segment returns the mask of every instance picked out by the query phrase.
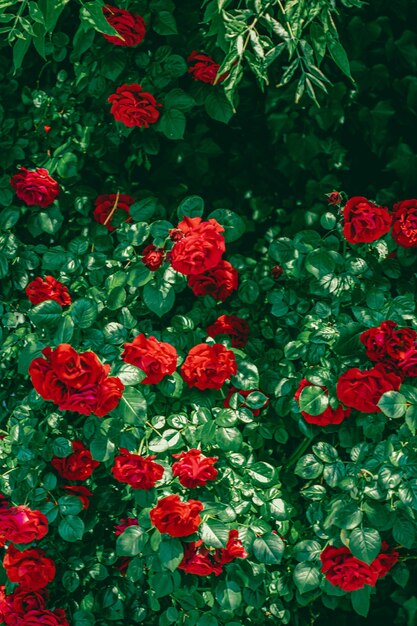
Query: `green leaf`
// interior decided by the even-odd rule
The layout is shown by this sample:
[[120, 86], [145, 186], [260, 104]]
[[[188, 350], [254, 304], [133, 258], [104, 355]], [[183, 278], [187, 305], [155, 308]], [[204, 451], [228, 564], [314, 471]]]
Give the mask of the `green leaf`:
[[160, 35], [174, 35], [178, 33], [176, 23], [174, 16], [170, 12], [162, 10], [157, 12], [155, 23], [154, 22], [153, 27], [154, 31]]
[[82, 538], [85, 530], [84, 523], [79, 517], [71, 515], [67, 515], [60, 523], [58, 527], [58, 533], [65, 541], [69, 542], [73, 542], [80, 541]]
[[44, 21], [47, 32], [51, 32], [54, 30], [58, 20], [60, 16], [66, 5], [71, 0], [38, 0], [39, 6], [44, 16]]
[[325, 275], [330, 274], [334, 271], [335, 267], [335, 262], [331, 254], [325, 250], [319, 250], [311, 252], [307, 255], [305, 263], [306, 270], [312, 274], [317, 278]]
[[362, 588], [351, 592], [351, 598], [352, 606], [355, 612], [363, 617], [367, 617], [369, 611], [370, 605], [370, 600], [371, 586], [366, 585]]
[[204, 200], [200, 196], [195, 195], [189, 196], [183, 199], [179, 205], [177, 211], [178, 219], [181, 220], [186, 216], [189, 217], [199, 217], [203, 215], [204, 209]]
[[130, 526], [124, 530], [122, 534], [117, 537], [116, 544], [116, 552], [118, 556], [126, 556], [133, 557], [139, 554], [143, 549], [148, 539], [147, 533], [139, 526]]
[[306, 479], [311, 479], [316, 478], [320, 476], [323, 470], [323, 465], [315, 456], [311, 454], [307, 454], [299, 459], [295, 468], [294, 473], [299, 476]]
[[89, 448], [92, 456], [94, 460], [101, 462], [107, 461], [107, 460], [111, 459], [115, 449], [115, 446], [113, 442], [109, 440], [107, 436], [99, 433], [91, 440]]
[[202, 524], [200, 528], [200, 536], [204, 544], [216, 548], [225, 548], [228, 540], [229, 534], [229, 529], [222, 522], [215, 520], [209, 519], [207, 522]]
[[58, 323], [62, 317], [62, 309], [58, 302], [51, 300], [47, 300], [33, 307], [33, 309], [28, 313], [34, 325], [40, 327], [51, 327]]
[[257, 367], [251, 362], [242, 360], [238, 364], [238, 370], [237, 374], [232, 376], [231, 379], [232, 384], [239, 389], [248, 390], [253, 390], [259, 388], [259, 373]]
[[138, 201], [131, 205], [129, 213], [132, 219], [136, 222], [148, 222], [153, 216], [157, 208], [158, 202], [155, 197], [148, 197]]
[[54, 456], [61, 458], [65, 458], [69, 456], [69, 455], [73, 453], [73, 448], [71, 442], [67, 439], [63, 437], [58, 437], [53, 441], [52, 446]]
[[71, 306], [70, 310], [71, 316], [76, 326], [77, 327], [83, 329], [89, 328], [94, 322], [96, 318], [98, 313], [97, 306], [93, 300], [83, 298], [78, 300]]
[[9, 265], [8, 261], [6, 257], [3, 253], [0, 253], [0, 279], [4, 278], [6, 277], [8, 273]]
[[117, 371], [117, 375], [125, 386], [129, 386], [138, 384], [146, 377], [146, 373], [144, 371], [133, 365], [123, 364], [119, 370]]
[[176, 109], [169, 109], [162, 114], [159, 124], [159, 128], [162, 133], [169, 139], [174, 140], [182, 139], [184, 135], [186, 124], [186, 120], [185, 116], [183, 112]]
[[164, 538], [160, 543], [158, 549], [158, 555], [161, 562], [162, 566], [170, 571], [174, 571], [182, 561], [184, 555], [184, 551], [183, 547], [181, 543], [178, 539], [174, 538]]
[[13, 46], [13, 64], [15, 73], [21, 67], [24, 58], [29, 49], [32, 39], [28, 33], [25, 33], [21, 38], [17, 38]]
[[330, 36], [327, 42], [327, 46], [331, 56], [333, 60], [345, 75], [353, 81], [350, 68], [350, 64], [345, 50], [339, 41]]
[[235, 241], [241, 237], [245, 233], [246, 229], [244, 220], [234, 212], [228, 209], [217, 209], [210, 213], [208, 217], [216, 220], [224, 227], [225, 231], [223, 235], [226, 242], [227, 243]]
[[329, 399], [326, 391], [317, 386], [312, 385], [304, 388], [301, 392], [299, 399], [299, 406], [301, 410], [313, 416], [320, 415], [329, 407]]
[[83, 504], [80, 498], [72, 495], [66, 495], [68, 496], [63, 496], [58, 499], [58, 504], [61, 514], [65, 516], [70, 515], [76, 515], [81, 512], [83, 508]]
[[104, 16], [103, 11], [103, 7], [105, 6], [105, 2], [101, 0], [92, 0], [94, 1], [84, 2], [80, 12], [81, 21], [91, 26], [96, 30], [102, 33], [113, 36], [118, 36], [118, 32], [111, 26]]
[[396, 391], [388, 391], [382, 395], [377, 405], [385, 415], [391, 418], [398, 418], [403, 416], [407, 409], [407, 400], [400, 392]]
[[322, 576], [317, 565], [307, 562], [303, 562], [296, 565], [293, 572], [293, 579], [299, 593], [303, 594], [311, 591], [319, 587], [322, 579]]
[[236, 582], [232, 581], [223, 581], [217, 584], [215, 594], [217, 599], [223, 611], [236, 611], [239, 607], [241, 603], [242, 599], [242, 594], [239, 586]]
[[146, 421], [147, 413], [147, 403], [142, 393], [134, 388], [128, 388], [124, 390], [123, 395], [118, 405], [114, 411], [118, 416], [122, 418], [125, 423], [137, 426], [141, 425]]
[[110, 310], [114, 311], [121, 308], [126, 302], [127, 294], [123, 286], [118, 286], [109, 292], [107, 302], [107, 306]]
[[233, 115], [233, 110], [223, 91], [217, 87], [213, 87], [205, 101], [205, 108], [208, 115], [215, 120], [227, 124]]
[[154, 313], [159, 317], [161, 317], [170, 311], [175, 302], [175, 293], [172, 285], [167, 282], [154, 282], [149, 282], [144, 286], [143, 295], [143, 299], [148, 309]]
[[71, 317], [65, 316], [60, 321], [54, 336], [54, 342], [57, 344], [65, 343], [69, 343], [73, 335], [74, 331], [74, 323]]
[[412, 548], [416, 539], [416, 525], [409, 519], [402, 517], [397, 517], [394, 523], [392, 531], [393, 537], [396, 542], [408, 549]]
[[280, 537], [272, 533], [267, 533], [260, 537], [257, 537], [254, 542], [252, 548], [254, 555], [259, 562], [271, 565], [280, 563], [283, 556], [285, 547], [284, 543]]
[[83, 610], [79, 610], [74, 613], [72, 617], [73, 626], [94, 626], [96, 623], [95, 617], [91, 612]]
[[349, 539], [349, 548], [354, 556], [365, 563], [370, 564], [379, 554], [381, 547], [381, 538], [378, 531], [374, 529], [361, 527], [359, 528], [355, 528], [351, 533]]

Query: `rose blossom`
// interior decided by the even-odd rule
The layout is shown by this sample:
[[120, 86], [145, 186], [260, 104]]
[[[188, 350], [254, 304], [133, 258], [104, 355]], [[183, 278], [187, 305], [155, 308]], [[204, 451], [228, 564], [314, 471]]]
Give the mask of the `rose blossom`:
[[[191, 64], [188, 71], [195, 80], [214, 85], [216, 81], [218, 70], [220, 69], [220, 65], [213, 60], [210, 56], [193, 50], [186, 61]], [[218, 77], [217, 84], [223, 82], [230, 73], [226, 72]]]
[[219, 457], [207, 457], [202, 454], [200, 450], [194, 448], [187, 451], [171, 455], [178, 460], [172, 466], [173, 475], [179, 477], [179, 482], [184, 486], [188, 488], [193, 488], [206, 485], [207, 481], [215, 480], [218, 472], [213, 466], [217, 461]]
[[127, 47], [136, 46], [141, 43], [145, 36], [146, 32], [144, 19], [139, 15], [136, 15], [126, 10], [108, 5], [103, 8], [104, 16], [110, 25], [118, 32], [121, 37], [106, 34], [102, 33], [103, 37], [109, 42], [115, 45]]
[[187, 276], [193, 276], [214, 268], [218, 265], [225, 250], [225, 241], [223, 235], [224, 229], [214, 218], [203, 222], [201, 217], [190, 218], [185, 216], [182, 221], [178, 224], [178, 229], [183, 233], [183, 237], [176, 241], [170, 253], [170, 258], [173, 269]]
[[183, 559], [177, 568], [187, 572], [185, 573], [201, 576], [207, 576], [213, 573], [218, 577], [222, 572], [222, 566], [220, 563], [216, 563], [211, 553], [204, 545], [202, 540], [198, 540], [197, 542], [192, 542], [185, 545]]
[[131, 453], [127, 449], [121, 448], [120, 455], [115, 457], [112, 472], [117, 481], [128, 484], [134, 489], [140, 489], [147, 490], [153, 488], [158, 480], [162, 478], [165, 469], [160, 465], [154, 462], [155, 455], [146, 457]]
[[173, 537], [181, 537], [190, 535], [197, 531], [201, 521], [199, 513], [203, 510], [203, 504], [197, 500], [189, 500], [182, 503], [178, 495], [170, 495], [159, 500], [155, 508], [150, 511], [150, 516], [152, 524], [162, 533], [166, 533]]
[[394, 370], [399, 376], [413, 376], [417, 375], [417, 369], [415, 366], [417, 359], [417, 332], [410, 328], [398, 328], [397, 324], [390, 320], [382, 322], [379, 327], [369, 329], [360, 335], [360, 341], [365, 347], [367, 356], [373, 361], [380, 362], [386, 367]]
[[92, 475], [95, 468], [99, 467], [100, 463], [97, 461], [93, 460], [91, 453], [84, 445], [81, 441], [73, 441], [72, 443], [73, 453], [67, 457], [63, 458], [54, 457], [50, 462], [61, 477], [70, 480], [85, 480]]
[[237, 373], [237, 366], [235, 357], [233, 352], [227, 349], [221, 344], [215, 344], [211, 345], [203, 343], [193, 347], [189, 352], [181, 367], [181, 374], [184, 380], [189, 387], [195, 387], [201, 390], [210, 389], [221, 389], [226, 380]]
[[0, 547], [4, 546], [6, 542], [11, 542], [15, 544], [26, 544], [36, 540], [42, 539], [48, 532], [48, 520], [44, 514], [37, 510], [32, 510], [26, 506], [22, 506], [11, 507], [1, 512], [0, 517]]
[[219, 335], [230, 335], [232, 347], [238, 348], [246, 346], [250, 330], [248, 322], [246, 320], [233, 315], [220, 315], [214, 323], [207, 328], [207, 333], [209, 336], [214, 338]]
[[25, 290], [27, 297], [34, 306], [47, 300], [53, 300], [57, 302], [62, 306], [67, 306], [71, 304], [71, 298], [69, 293], [67, 287], [53, 277], [49, 275], [43, 279], [39, 277], [29, 283]]
[[43, 550], [36, 548], [20, 551], [10, 545], [7, 550], [3, 562], [3, 566], [10, 581], [20, 584], [20, 589], [25, 590], [36, 591], [45, 587], [55, 578], [55, 563], [49, 558], [48, 558]]
[[353, 197], [347, 201], [343, 211], [344, 221], [343, 233], [348, 242], [353, 244], [374, 242], [379, 239], [390, 230], [392, 218], [387, 208], [378, 206], [363, 197]]
[[10, 178], [10, 182], [16, 193], [17, 197], [23, 201], [29, 206], [37, 205], [43, 208], [47, 207], [54, 202], [60, 192], [60, 188], [57, 182], [49, 174], [48, 170], [43, 168], [38, 168], [35, 170], [29, 170], [22, 166], [18, 172]]
[[[103, 225], [105, 225], [108, 231], [112, 232], [116, 229], [111, 224], [116, 213], [120, 215], [124, 214], [119, 212], [124, 212], [126, 218], [125, 222], [130, 222], [130, 206], [136, 201], [132, 196], [125, 194], [104, 194], [106, 195], [101, 195], [96, 198], [94, 204], [94, 210], [93, 214], [95, 221]], [[116, 209], [114, 208], [117, 199]], [[108, 218], [112, 213], [112, 218]]]
[[238, 272], [227, 260], [221, 260], [218, 265], [214, 268], [197, 275], [192, 275], [188, 277], [188, 286], [192, 289], [195, 296], [202, 297], [206, 295], [210, 295], [216, 300], [223, 302], [238, 288]]
[[398, 203], [394, 205], [393, 221], [392, 236], [394, 240], [398, 245], [406, 248], [417, 247], [417, 199], [410, 199]]
[[113, 115], [116, 121], [122, 122], [125, 126], [130, 127], [138, 126], [147, 128], [158, 120], [160, 115], [158, 108], [162, 106], [155, 98], [152, 94], [144, 91], [140, 85], [135, 83], [130, 85], [124, 84], [117, 88], [115, 93], [110, 96], [108, 100], [112, 105], [110, 111]]
[[366, 413], [380, 412], [380, 409], [377, 405], [381, 397], [385, 392], [399, 389], [402, 381], [400, 377], [391, 372], [387, 372], [382, 366], [377, 366], [369, 370], [362, 371], [357, 368], [352, 368], [343, 373], [339, 378], [337, 385], [336, 392], [338, 399], [347, 406]]
[[147, 338], [142, 332], [130, 343], [125, 343], [122, 358], [125, 362], [134, 365], [146, 373], [146, 377], [142, 380], [142, 384], [158, 384], [165, 376], [170, 375], [176, 370], [178, 357], [177, 351], [171, 344], [159, 341], [155, 337], [151, 336]]
[[164, 261], [165, 257], [165, 253], [163, 249], [155, 247], [153, 244], [149, 244], [142, 252], [142, 262], [149, 270], [154, 271], [160, 268]]

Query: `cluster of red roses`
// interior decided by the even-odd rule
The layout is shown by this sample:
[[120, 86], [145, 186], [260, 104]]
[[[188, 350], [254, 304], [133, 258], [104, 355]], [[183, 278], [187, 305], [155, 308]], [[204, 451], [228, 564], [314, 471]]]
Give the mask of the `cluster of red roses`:
[[407, 248], [417, 246], [417, 199], [405, 200], [394, 205], [394, 210], [391, 214], [387, 208], [376, 205], [363, 197], [352, 197], [347, 202], [343, 210], [344, 220], [343, 232], [346, 239], [353, 244], [374, 242], [390, 231], [393, 239], [399, 246]]
[[10, 581], [18, 584], [11, 594], [6, 595], [4, 586], [0, 586], [0, 622], [8, 626], [69, 626], [66, 618], [65, 611], [61, 609], [46, 610], [47, 593], [45, 587], [55, 578], [55, 563], [45, 555], [43, 550], [36, 548], [29, 548], [22, 551], [15, 548], [14, 544], [27, 544], [43, 538], [48, 533], [48, 521], [45, 515], [39, 511], [23, 506], [9, 507], [7, 502], [4, 498], [0, 498], [0, 547], [8, 544], [3, 562], [3, 566]]
[[[180, 369], [182, 377], [189, 387], [195, 387], [201, 390], [210, 389], [220, 389], [228, 378], [237, 372], [237, 366], [234, 353], [226, 348], [221, 344], [212, 344], [202, 343], [195, 346], [190, 350]], [[158, 384], [166, 375], [170, 375], [176, 370], [178, 358], [177, 350], [170, 344], [158, 341], [154, 336], [146, 338], [144, 334], [140, 334], [130, 343], [124, 344], [123, 361], [136, 366], [146, 373], [146, 377], [142, 380], [142, 384]]]
[[116, 407], [122, 395], [124, 385], [118, 377], [108, 377], [110, 366], [101, 363], [95, 353], [88, 351], [80, 354], [68, 344], [61, 344], [55, 350], [49, 347], [43, 348], [42, 353], [46, 358], [39, 357], [34, 359], [29, 367], [29, 373], [34, 387], [43, 399], [53, 401], [62, 410], [67, 410], [87, 415], [94, 414], [101, 418], [106, 415]]
[[[197, 532], [201, 522], [200, 513], [203, 509], [203, 504], [198, 500], [190, 499], [182, 503], [178, 495], [169, 495], [159, 500], [150, 513], [151, 522], [161, 533], [165, 533], [173, 537], [186, 537]], [[238, 530], [230, 530], [229, 539], [225, 548], [213, 550], [206, 548], [201, 540], [184, 545], [184, 556], [179, 568], [187, 572], [199, 575], [220, 574], [223, 565], [237, 558], [245, 558], [247, 555], [239, 539]], [[156, 456], [143, 457], [121, 449], [121, 454], [116, 457], [112, 471], [115, 478], [120, 482], [127, 483], [135, 489], [151, 489], [162, 476], [165, 468], [153, 461]], [[172, 456], [178, 460], [172, 465], [173, 475], [179, 478], [179, 482], [188, 489], [204, 486], [210, 481], [215, 480], [218, 472], [214, 465], [217, 461], [217, 457], [206, 457], [197, 449], [192, 449]], [[128, 527], [139, 523], [133, 518], [122, 519], [116, 527], [116, 535], [120, 534]], [[122, 569], [128, 565], [124, 561]]]
[[[369, 370], [361, 370], [357, 368], [352, 368], [343, 373], [338, 380], [336, 390], [337, 398], [346, 406], [339, 405], [335, 408], [328, 406], [324, 412], [316, 416], [311, 415], [303, 411], [301, 413], [307, 422], [321, 426], [326, 426], [332, 424], [339, 424], [350, 415], [350, 410], [355, 409], [361, 412], [369, 413], [380, 412], [378, 403], [382, 395], [388, 391], [399, 389], [404, 378], [417, 376], [417, 332], [410, 328], [399, 328], [395, 322], [389, 320], [381, 323], [379, 327], [369, 329], [360, 335], [360, 341], [365, 346], [367, 356], [377, 364]], [[304, 388], [313, 384], [303, 378], [294, 397], [298, 403], [301, 393]], [[328, 394], [328, 390], [324, 387], [320, 387]]]
[[229, 262], [222, 259], [225, 249], [225, 243], [223, 235], [224, 229], [214, 218], [204, 222], [200, 217], [191, 218], [185, 217], [176, 227], [170, 231], [169, 235], [174, 244], [169, 252], [165, 253], [164, 248], [157, 248], [152, 244], [143, 249], [142, 261], [150, 270], [154, 271], [158, 269], [166, 259], [170, 262], [173, 269], [188, 277], [188, 284], [196, 296], [210, 295], [215, 299], [223, 302], [238, 288], [238, 273]]
[[69, 306], [71, 303], [71, 297], [68, 291], [67, 287], [50, 275], [48, 275], [43, 278], [38, 277], [27, 285], [25, 292], [30, 302], [35, 305], [43, 302], [47, 300], [53, 300], [62, 306]]
[[[157, 101], [154, 95], [143, 90], [142, 86], [137, 83], [120, 85], [116, 90], [107, 100], [112, 104], [110, 112], [116, 120], [121, 122], [128, 127], [142, 127], [146, 128], [158, 121], [162, 104]], [[145, 23], [142, 17], [122, 9], [107, 5], [103, 10], [105, 16], [110, 25], [118, 32], [118, 36], [103, 35], [107, 41], [113, 44], [126, 47], [136, 46], [143, 41], [146, 33]], [[225, 80], [229, 73], [218, 76], [219, 65], [208, 55], [193, 51], [188, 58], [190, 65], [189, 72], [195, 80], [214, 85]]]
[[349, 549], [344, 546], [340, 547], [328, 546], [321, 552], [322, 571], [325, 575], [326, 579], [333, 585], [338, 587], [348, 592], [354, 591], [362, 588], [366, 585], [375, 586], [378, 579], [385, 577], [388, 572], [398, 561], [398, 552], [389, 547], [390, 546], [383, 540], [380, 553], [369, 565], [353, 556]]

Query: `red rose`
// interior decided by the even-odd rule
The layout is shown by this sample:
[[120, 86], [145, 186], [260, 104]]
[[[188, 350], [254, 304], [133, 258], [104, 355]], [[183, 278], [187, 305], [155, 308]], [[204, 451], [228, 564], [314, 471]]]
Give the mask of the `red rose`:
[[[62, 609], [57, 609], [53, 611], [43, 609], [39, 610], [33, 610], [26, 613], [22, 619], [15, 622], [13, 622], [13, 626], [69, 626], [65, 613]], [[9, 622], [6, 622], [7, 626]], [[12, 622], [9, 624], [12, 626]]]
[[[309, 414], [304, 411], [300, 411], [306, 422], [323, 427], [330, 425], [336, 425], [341, 423], [345, 418], [349, 417], [351, 411], [350, 407], [345, 409], [341, 404], [334, 410], [330, 405], [320, 414], [315, 416]], [[302, 389], [311, 386], [317, 386], [324, 390], [328, 396], [328, 391], [326, 387], [313, 384], [304, 378], [300, 381], [299, 386], [294, 396], [294, 397], [298, 404]]]
[[360, 341], [365, 346], [367, 355], [371, 360], [383, 363], [387, 368], [394, 369], [398, 375], [410, 376], [417, 375], [417, 370], [415, 367], [417, 363], [417, 332], [410, 328], [399, 328], [395, 322], [389, 320], [381, 323], [379, 327], [370, 329], [364, 332], [360, 336]]
[[274, 280], [278, 280], [280, 278], [284, 271], [284, 268], [281, 266], [277, 265], [273, 267], [272, 268], [271, 272], [274, 279]]
[[97, 405], [97, 399], [98, 385], [92, 384], [93, 385], [88, 385], [80, 389], [74, 389], [69, 392], [65, 400], [59, 404], [59, 410], [66, 411], [76, 412], [87, 416], [94, 412]]
[[110, 111], [116, 120], [121, 122], [128, 127], [133, 127], [135, 126], [148, 128], [150, 124], [154, 124], [158, 119], [160, 115], [158, 108], [163, 106], [156, 101], [155, 97], [151, 94], [142, 90], [142, 87], [138, 84], [124, 84], [116, 89], [116, 93], [112, 94], [108, 99], [112, 106]]
[[384, 393], [388, 391], [399, 389], [402, 381], [400, 377], [391, 372], [388, 372], [382, 367], [377, 366], [369, 370], [362, 371], [357, 368], [350, 369], [340, 376], [337, 385], [336, 391], [338, 399], [347, 406], [366, 413], [381, 412], [377, 404]]
[[225, 241], [223, 235], [224, 229], [214, 218], [207, 221], [202, 221], [201, 217], [190, 218], [185, 217], [178, 225], [178, 229], [183, 233], [183, 237], [175, 242], [170, 254], [170, 258], [173, 269], [187, 276], [193, 276], [214, 268], [218, 265], [225, 250]]
[[222, 565], [226, 564], [233, 561], [237, 558], [247, 558], [248, 554], [245, 550], [242, 543], [239, 539], [239, 535], [238, 531], [234, 529], [229, 532], [229, 536], [226, 548], [218, 550], [217, 561]]
[[372, 563], [373, 567], [378, 570], [378, 578], [383, 578], [398, 561], [399, 553], [389, 546], [386, 541], [382, 541], [381, 549], [381, 553], [376, 557]]
[[[194, 64], [189, 67], [188, 71], [193, 77], [196, 80], [213, 85], [216, 81], [217, 74], [220, 67], [220, 65], [214, 61], [211, 57], [205, 54], [194, 51], [188, 57], [188, 62]], [[229, 72], [227, 72], [218, 77], [217, 83], [223, 82], [229, 74]]]
[[37, 510], [32, 510], [25, 506], [17, 506], [3, 510], [0, 516], [0, 547], [5, 545], [7, 541], [17, 544], [26, 544], [36, 540], [42, 539], [48, 532], [48, 520], [44, 514]]
[[238, 271], [227, 261], [221, 260], [219, 264], [213, 269], [198, 275], [193, 275], [188, 277], [188, 285], [193, 291], [194, 295], [199, 296], [211, 295], [216, 300], [223, 302], [238, 288]]
[[[251, 394], [260, 390], [240, 390], [235, 387], [231, 387], [226, 398], [224, 400], [224, 408], [231, 408], [230, 403], [231, 398], [234, 394], [238, 394], [245, 398]], [[269, 398], [267, 398], [263, 406], [257, 409], [253, 409], [247, 405], [245, 401], [241, 401], [239, 405], [240, 408], [247, 408], [252, 411], [253, 416], [257, 418], [261, 412], [269, 403]]]
[[375, 586], [378, 578], [378, 572], [377, 568], [373, 567], [373, 563], [369, 565], [361, 561], [353, 556], [347, 547], [343, 547], [337, 548], [332, 546], [328, 546], [321, 552], [322, 571], [327, 579], [331, 584], [348, 592], [357, 590], [362, 588], [366, 585]]
[[142, 379], [142, 384], [158, 384], [165, 376], [170, 375], [176, 370], [178, 357], [176, 349], [171, 345], [167, 343], [158, 341], [155, 337], [151, 336], [147, 338], [141, 333], [130, 343], [125, 343], [122, 358], [125, 362], [134, 365], [146, 373], [146, 378]]
[[137, 519], [135, 518], [127, 518], [125, 519], [121, 518], [119, 524], [115, 525], [115, 535], [118, 536], [122, 534], [128, 527], [134, 526], [138, 526], [139, 524]]
[[135, 489], [149, 490], [155, 486], [156, 482], [162, 478], [165, 469], [157, 463], [153, 462], [154, 456], [143, 457], [139, 455], [130, 453], [127, 449], [120, 448], [120, 455], [115, 457], [112, 472], [117, 481], [128, 484]]
[[337, 205], [341, 204], [342, 200], [342, 197], [340, 193], [335, 191], [328, 194], [327, 195], [327, 200], [330, 205]]
[[49, 558], [48, 558], [43, 550], [36, 548], [32, 548], [21, 552], [11, 545], [7, 549], [3, 562], [3, 566], [10, 581], [20, 584], [20, 589], [25, 590], [36, 591], [45, 587], [55, 578], [55, 563]]
[[236, 348], [244, 347], [247, 343], [250, 330], [248, 322], [243, 319], [233, 315], [221, 315], [214, 323], [207, 328], [207, 333], [209, 336], [214, 338], [219, 335], [230, 335], [232, 346]]
[[213, 466], [217, 461], [218, 457], [207, 457], [202, 454], [200, 450], [196, 449], [191, 449], [186, 452], [171, 455], [175, 458], [180, 460], [172, 465], [173, 476], [179, 476], [179, 482], [184, 486], [188, 488], [193, 488], [206, 485], [207, 481], [215, 480], [218, 472]]
[[164, 261], [165, 257], [165, 253], [163, 249], [155, 247], [153, 244], [149, 244], [142, 252], [142, 261], [145, 266], [151, 271], [155, 271], [160, 268]]
[[403, 201], [394, 205], [393, 221], [392, 236], [394, 240], [398, 245], [406, 248], [413, 247], [417, 247], [417, 199], [412, 199]]
[[121, 37], [113, 36], [102, 33], [104, 38], [112, 44], [127, 47], [135, 46], [142, 42], [146, 34], [145, 23], [141, 16], [133, 14], [128, 11], [108, 5], [103, 8], [103, 12], [109, 24], [118, 32]]
[[178, 495], [170, 495], [159, 500], [155, 508], [150, 511], [150, 516], [152, 524], [162, 533], [166, 533], [173, 537], [182, 537], [190, 535], [197, 531], [201, 521], [199, 513], [203, 510], [203, 504], [197, 500], [189, 500], [182, 503]]
[[84, 389], [86, 386], [95, 384], [104, 379], [110, 368], [108, 365], [102, 365], [96, 354], [90, 351], [82, 353], [79, 353], [68, 344], [60, 344], [53, 350], [49, 347], [45, 348], [42, 353], [51, 364], [52, 369], [60, 381], [69, 387], [75, 389]]
[[32, 304], [36, 305], [47, 300], [53, 300], [57, 302], [62, 306], [67, 306], [71, 304], [71, 298], [66, 286], [51, 276], [45, 276], [45, 278], [38, 277], [27, 285], [25, 292], [28, 298]]
[[387, 208], [378, 206], [363, 197], [354, 197], [348, 200], [344, 208], [344, 222], [343, 233], [348, 242], [353, 244], [374, 242], [379, 239], [390, 230], [392, 218]]
[[8, 626], [9, 623], [13, 624], [13, 618], [19, 617], [24, 618], [29, 611], [40, 610], [45, 608], [46, 604], [46, 588], [39, 591], [26, 591], [18, 587], [14, 589], [13, 593], [7, 596], [4, 596], [2, 608], [2, 602], [0, 597], [0, 619], [2, 610], [3, 608], [3, 613], [7, 618], [5, 621]]
[[50, 462], [61, 477], [70, 480], [78, 480], [82, 481], [91, 476], [95, 468], [99, 467], [100, 463], [92, 458], [91, 452], [85, 447], [81, 441], [72, 441], [72, 447], [74, 452], [65, 458], [60, 458], [54, 457]]
[[68, 388], [56, 375], [53, 371], [49, 362], [39, 356], [33, 360], [29, 367], [29, 372], [33, 386], [37, 392], [43, 399], [52, 401], [57, 404], [60, 404], [65, 401], [68, 395]]
[[123, 394], [124, 386], [119, 377], [107, 377], [98, 385], [97, 394], [97, 403], [93, 411], [96, 416], [103, 417], [112, 411], [118, 404]]
[[10, 182], [16, 193], [17, 197], [23, 201], [29, 206], [37, 205], [44, 208], [52, 204], [59, 194], [60, 190], [58, 183], [50, 176], [47, 169], [41, 168], [34, 170], [29, 170], [22, 166], [18, 172], [10, 178]]
[[208, 549], [203, 544], [203, 540], [199, 540], [196, 542], [192, 542], [184, 546], [184, 556], [178, 567], [187, 573], [202, 576], [207, 576], [213, 573], [217, 576], [222, 573], [222, 566], [220, 563], [216, 563]]
[[233, 352], [227, 349], [221, 344], [215, 344], [211, 345], [203, 343], [197, 345], [190, 350], [184, 362], [181, 367], [181, 375], [189, 387], [196, 387], [201, 390], [210, 389], [221, 389], [226, 380], [232, 375], [237, 374], [237, 365]]
[[62, 488], [69, 492], [69, 494], [79, 498], [83, 506], [83, 510], [87, 509], [90, 503], [89, 498], [94, 495], [89, 489], [84, 486], [80, 486], [76, 485], [77, 486], [63, 486]]
[[[97, 197], [94, 203], [95, 208], [93, 214], [95, 221], [105, 226], [111, 232], [115, 230], [111, 223], [116, 212], [117, 211], [123, 211], [126, 215], [125, 223], [130, 221], [130, 206], [136, 201], [133, 197], [126, 194], [108, 194], [106, 195], [101, 195]], [[118, 215], [123, 215], [119, 213]]]

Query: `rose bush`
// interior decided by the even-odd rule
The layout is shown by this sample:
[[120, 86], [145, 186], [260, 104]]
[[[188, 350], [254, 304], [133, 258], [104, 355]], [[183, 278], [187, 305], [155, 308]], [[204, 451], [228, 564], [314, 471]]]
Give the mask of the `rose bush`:
[[[400, 1], [341, 11], [340, 26], [352, 65], [347, 62], [326, 8], [316, 14], [295, 14], [297, 3], [259, 7], [259, 3], [206, 3], [205, 7], [168, 0], [105, 2], [19, 3], [16, 13], [10, 0], [1, 26], [14, 48], [0, 47], [2, 74], [0, 212], [0, 312], [2, 348], [0, 395], [0, 623], [75, 626], [146, 624], [150, 626], [263, 626], [270, 623], [326, 624], [336, 619], [355, 625], [355, 615], [414, 626], [417, 518], [417, 344], [414, 170], [415, 137], [408, 131], [416, 113], [415, 39], [407, 24], [415, 23], [415, 8]], [[327, 61], [330, 57], [348, 77], [345, 81]], [[319, 65], [337, 84], [328, 87]], [[250, 73], [265, 87], [261, 97]], [[319, 97], [320, 81], [329, 93]], [[317, 109], [307, 97], [321, 99]]]

